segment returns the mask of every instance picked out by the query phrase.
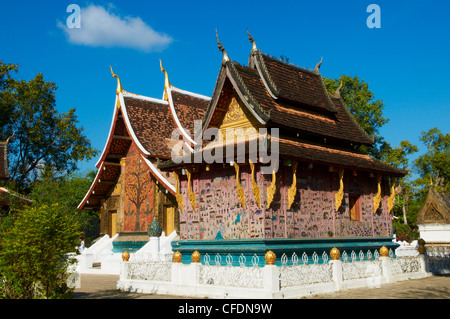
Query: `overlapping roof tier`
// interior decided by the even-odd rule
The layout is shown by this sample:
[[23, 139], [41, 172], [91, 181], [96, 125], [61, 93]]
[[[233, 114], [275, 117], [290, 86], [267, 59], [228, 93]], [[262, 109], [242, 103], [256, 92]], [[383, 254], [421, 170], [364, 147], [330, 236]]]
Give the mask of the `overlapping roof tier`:
[[[102, 154], [96, 166], [99, 170], [91, 187], [78, 208], [98, 207], [101, 199], [111, 192], [120, 174], [120, 159], [125, 157], [132, 142], [136, 143], [153, 176], [173, 194], [176, 188], [167, 181], [161, 172], [173, 170], [185, 166], [185, 163], [174, 163], [171, 159], [171, 148], [177, 141], [170, 139], [175, 128], [183, 138], [188, 150], [187, 158], [193, 158], [192, 148], [197, 144], [193, 138], [194, 120], [202, 120], [202, 130], [218, 126], [226, 111], [220, 102], [227, 90], [236, 95], [260, 127], [279, 128], [279, 155], [284, 158], [333, 165], [337, 167], [357, 169], [395, 176], [404, 176], [407, 172], [357, 152], [355, 146], [373, 144], [374, 139], [363, 130], [353, 117], [338, 92], [332, 95], [327, 92], [319, 70], [320, 62], [313, 71], [298, 67], [272, 57], [258, 50], [254, 42], [249, 60], [249, 65], [245, 66], [231, 60], [219, 42], [219, 48], [223, 54], [223, 60], [211, 98], [175, 88], [168, 81], [167, 72], [161, 67], [166, 74], [165, 92], [162, 99], [156, 99], [130, 93], [123, 90], [118, 79], [118, 84], [115, 109], [108, 139]], [[204, 144], [208, 147], [225, 147], [218, 145]]]
[[[372, 145], [375, 140], [363, 130], [353, 117], [338, 92], [332, 95], [327, 92], [317, 66], [314, 71], [306, 70], [269, 56], [258, 50], [254, 44], [249, 60], [249, 66], [244, 66], [230, 59], [219, 42], [219, 48], [223, 53], [222, 64], [211, 100], [206, 111], [202, 124], [204, 130], [210, 127], [217, 127], [226, 112], [219, 101], [223, 96], [224, 90], [232, 91], [237, 95], [249, 112], [265, 128], [280, 128], [279, 147], [279, 154], [284, 158], [334, 165], [339, 167], [365, 170], [395, 176], [404, 176], [406, 171], [386, 164], [367, 155], [361, 154], [355, 150], [355, 145]], [[168, 161], [159, 165], [162, 170], [168, 171], [182, 167], [187, 167], [186, 163], [193, 163], [193, 154], [187, 154], [184, 161]], [[213, 145], [217, 148], [222, 146]]]
[[171, 137], [174, 130], [184, 133], [186, 129], [191, 129], [192, 122], [203, 117], [209, 98], [201, 95], [174, 88], [167, 90], [168, 100], [164, 100], [152, 98], [127, 92], [118, 85], [113, 117], [111, 122], [110, 131], [103, 151], [96, 165], [98, 169], [97, 174], [89, 190], [77, 208], [81, 209], [86, 208], [96, 209], [101, 205], [101, 201], [112, 192], [121, 173], [120, 160], [126, 156], [130, 147], [133, 142], [137, 145], [143, 160], [147, 165], [150, 173], [171, 193], [175, 193], [175, 188], [155, 165], [158, 159], [169, 159], [171, 155], [171, 148], [173, 144]]

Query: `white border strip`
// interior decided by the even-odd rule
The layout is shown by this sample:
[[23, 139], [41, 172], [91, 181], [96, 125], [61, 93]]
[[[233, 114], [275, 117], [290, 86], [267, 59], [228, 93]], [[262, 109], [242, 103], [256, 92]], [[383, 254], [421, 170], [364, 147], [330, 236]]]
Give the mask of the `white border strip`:
[[[168, 96], [170, 109], [177, 125], [180, 131], [181, 135], [191, 143], [194, 145], [198, 145], [197, 144], [190, 136], [185, 130], [181, 124], [176, 113], [174, 106], [172, 95], [171, 93], [173, 89], [169, 87], [167, 90], [167, 94]], [[179, 91], [181, 90], [176, 90]]]
[[211, 97], [210, 97], [203, 95], [195, 93], [180, 89], [172, 87], [169, 87], [170, 90], [176, 91], [183, 94], [188, 95], [193, 97], [202, 99], [207, 100], [211, 100]]
[[95, 165], [95, 167], [97, 167], [98, 168], [101, 163], [101, 160], [105, 154], [106, 150], [107, 152], [107, 147], [109, 143], [109, 142], [112, 138], [113, 134], [113, 130], [114, 124], [116, 120], [116, 116], [118, 111], [117, 102], [118, 97], [116, 96], [114, 110], [109, 132], [108, 137], [105, 144], [102, 152], [99, 159]]
[[77, 209], [81, 209], [82, 204], [84, 207], [84, 204], [88, 197], [90, 196], [93, 189], [96, 184], [100, 174], [103, 169], [104, 165], [104, 161], [103, 161], [98, 169], [97, 173], [88, 191], [81, 202], [80, 203], [77, 207]]

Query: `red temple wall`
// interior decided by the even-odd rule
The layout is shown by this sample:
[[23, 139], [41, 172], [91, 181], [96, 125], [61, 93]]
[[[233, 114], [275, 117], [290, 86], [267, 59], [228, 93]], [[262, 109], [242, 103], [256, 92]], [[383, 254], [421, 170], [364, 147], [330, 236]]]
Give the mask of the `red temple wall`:
[[[308, 168], [308, 164], [299, 163], [297, 170], [297, 192], [292, 208], [288, 209], [288, 191], [292, 183], [292, 168], [281, 165], [276, 175], [276, 192], [272, 203], [267, 210], [267, 187], [271, 184], [272, 176], [255, 172], [256, 178], [261, 194], [261, 209], [256, 204], [251, 185], [250, 167], [244, 164], [240, 169], [240, 182], [245, 191], [246, 209], [242, 209], [236, 190], [235, 170], [233, 166], [212, 169], [208, 172], [204, 171], [192, 173], [192, 189], [196, 196], [197, 211], [193, 210], [188, 196], [186, 176], [181, 176], [181, 192], [184, 198], [184, 212], [180, 213], [180, 239], [209, 239], [222, 238], [226, 239], [251, 238], [322, 238], [345, 237], [378, 237], [391, 235], [391, 219], [387, 212], [388, 188], [383, 180], [381, 208], [374, 214], [373, 209], [373, 199], [377, 190], [377, 183], [375, 178], [364, 172], [358, 172], [355, 177], [350, 169], [344, 172], [344, 199], [341, 207], [336, 213], [334, 195], [339, 189], [338, 173], [328, 172], [328, 166], [318, 165]], [[360, 217], [358, 221], [350, 220], [350, 213], [348, 197], [349, 193], [360, 195]]]

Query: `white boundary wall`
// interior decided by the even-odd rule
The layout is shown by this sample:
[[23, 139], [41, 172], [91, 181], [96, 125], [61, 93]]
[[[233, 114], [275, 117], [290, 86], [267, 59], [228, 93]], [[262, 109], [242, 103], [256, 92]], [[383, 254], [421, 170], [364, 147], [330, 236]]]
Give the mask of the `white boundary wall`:
[[400, 257], [396, 258], [380, 257], [374, 260], [368, 260], [345, 262], [338, 260], [334, 260], [321, 264], [307, 264], [291, 266], [283, 266], [267, 265], [263, 267], [229, 266], [219, 266], [203, 265], [199, 263], [184, 264], [167, 261], [141, 262], [121, 262], [120, 280], [116, 283], [119, 290], [145, 293], [166, 294], [188, 296], [200, 298], [243, 298], [247, 299], [260, 298], [297, 298], [317, 294], [334, 292], [340, 290], [365, 287], [378, 287], [383, 284], [406, 280], [426, 277], [431, 275], [426, 269], [426, 258], [424, 254], [413, 257]]

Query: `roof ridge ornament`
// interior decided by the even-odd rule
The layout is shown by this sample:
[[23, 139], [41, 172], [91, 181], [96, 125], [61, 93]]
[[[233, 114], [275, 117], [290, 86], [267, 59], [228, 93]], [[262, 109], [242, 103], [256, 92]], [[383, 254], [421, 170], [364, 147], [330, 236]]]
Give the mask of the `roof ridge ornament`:
[[247, 28], [247, 32], [249, 40], [252, 44], [252, 48], [251, 52], [253, 53], [253, 52], [257, 51], [257, 49], [256, 44], [254, 39], [250, 34]]
[[116, 94], [118, 95], [119, 93], [123, 93], [124, 91], [121, 85], [121, 83], [119, 78], [120, 77], [116, 75], [113, 71], [112, 66], [110, 66], [111, 70], [111, 72], [112, 76], [116, 78], [117, 80], [117, 85]]
[[227, 54], [225, 49], [221, 43], [220, 42], [218, 35], [217, 28], [216, 31], [216, 35], [218, 46], [219, 51], [222, 51], [223, 56], [222, 63], [223, 64], [228, 61], [230, 61], [230, 60]]
[[341, 88], [342, 90], [343, 84], [342, 80], [338, 83], [340, 83], [338, 87], [333, 95], [333, 97], [338, 98], [342, 97], [341, 96], [340, 93]]
[[319, 70], [323, 61], [323, 57], [321, 57], [321, 60], [317, 63], [315, 67], [314, 72], [318, 74], [320, 73]]
[[164, 72], [165, 74], [164, 94], [163, 99], [167, 101], [168, 99], [167, 89], [170, 88], [174, 88], [173, 84], [172, 86], [169, 80], [167, 71], [163, 68], [161, 58], [160, 60], [160, 64], [161, 72]]

